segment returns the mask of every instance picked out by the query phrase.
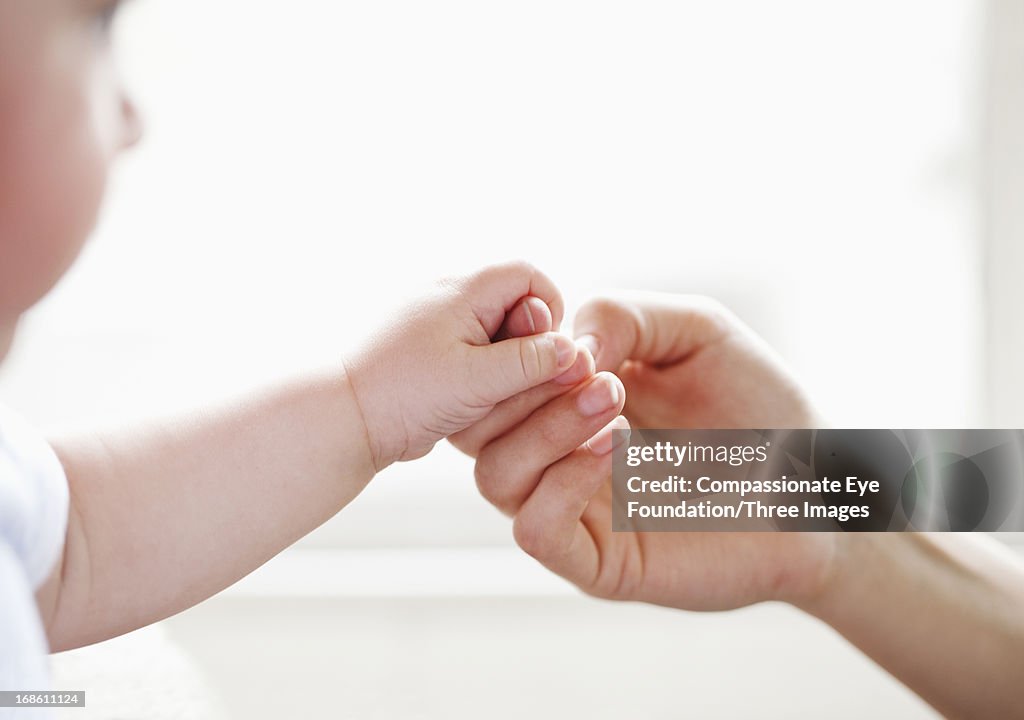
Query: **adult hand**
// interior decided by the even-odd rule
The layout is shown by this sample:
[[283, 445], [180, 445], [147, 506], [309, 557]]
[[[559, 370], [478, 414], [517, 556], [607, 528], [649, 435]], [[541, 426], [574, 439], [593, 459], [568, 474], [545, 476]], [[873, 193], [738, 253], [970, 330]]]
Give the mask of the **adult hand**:
[[719, 302], [703, 296], [650, 293], [637, 293], [593, 300], [581, 308], [576, 317], [575, 332], [579, 342], [592, 350], [598, 369], [617, 372], [627, 389], [626, 415], [636, 427], [721, 429], [730, 428], [801, 428], [814, 426], [817, 420], [810, 403], [772, 348]]
[[[479, 489], [495, 506], [514, 517], [514, 535], [520, 547], [591, 595], [607, 598], [644, 601], [693, 610], [727, 609], [769, 599], [806, 601], [821, 590], [830, 576], [840, 540], [831, 534], [765, 533], [612, 533], [611, 528], [611, 456], [613, 427], [648, 427], [674, 428], [812, 427], [816, 420], [811, 406], [771, 349], [722, 305], [702, 297], [647, 294], [598, 299], [585, 305], [575, 318], [578, 343], [591, 349], [598, 370], [616, 370], [624, 389], [605, 371], [566, 387], [551, 382], [500, 404], [484, 420], [452, 439], [456, 446], [477, 457], [476, 474]], [[625, 418], [617, 417], [625, 390]]]
[[[597, 413], [585, 413], [581, 397], [607, 374], [585, 372], [589, 355], [581, 352], [574, 370], [559, 378], [499, 404], [485, 419], [456, 438], [456, 444], [478, 457], [476, 475], [482, 494], [515, 518], [514, 534], [521, 547], [593, 596], [625, 600], [640, 600], [689, 610], [722, 610], [770, 599], [790, 602], [826, 622], [947, 717], [1018, 717], [1024, 625], [1019, 609], [1024, 601], [1024, 566], [1019, 557], [989, 538], [949, 533], [611, 533], [610, 433], [607, 427], [591, 437], [597, 423], [611, 421], [622, 400]], [[597, 358], [597, 369], [617, 369], [627, 392], [625, 415], [639, 427], [810, 427], [818, 424], [808, 402], [776, 357], [746, 326], [716, 303], [697, 297], [647, 295], [594, 301], [580, 310], [575, 327]], [[612, 421], [625, 428], [624, 417]]]

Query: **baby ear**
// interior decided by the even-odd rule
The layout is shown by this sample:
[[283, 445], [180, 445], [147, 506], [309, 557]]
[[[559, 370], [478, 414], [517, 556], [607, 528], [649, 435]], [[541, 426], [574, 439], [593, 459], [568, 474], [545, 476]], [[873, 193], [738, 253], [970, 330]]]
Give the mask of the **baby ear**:
[[511, 338], [518, 338], [558, 330], [554, 326], [551, 310], [545, 302], [536, 296], [528, 296], [521, 299], [507, 314], [501, 326], [492, 340], [499, 341]]

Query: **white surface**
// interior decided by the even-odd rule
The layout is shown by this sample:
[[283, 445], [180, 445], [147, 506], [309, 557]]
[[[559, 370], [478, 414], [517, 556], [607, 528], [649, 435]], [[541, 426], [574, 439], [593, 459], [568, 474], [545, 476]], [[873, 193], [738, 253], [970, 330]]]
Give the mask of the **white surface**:
[[643, 719], [689, 718], [880, 718], [933, 720], [937, 715], [825, 627], [782, 606], [762, 606], [726, 614], [693, 614], [639, 605], [611, 604], [580, 597], [403, 599], [398, 598], [266, 599], [220, 597], [167, 623], [171, 637], [190, 649], [206, 677], [217, 686], [232, 717], [259, 720], [283, 717], [446, 720], [546, 718]]
[[293, 598], [362, 597], [563, 597], [577, 594], [571, 585], [549, 572], [516, 547], [501, 548], [406, 548], [350, 550], [310, 549], [294, 549], [287, 551], [224, 592], [225, 597]]
[[60, 709], [55, 716], [60, 720], [224, 720], [228, 717], [216, 694], [200, 674], [192, 658], [169, 639], [163, 627], [153, 626], [107, 642], [52, 656], [51, 661], [56, 689], [86, 692], [84, 707]]

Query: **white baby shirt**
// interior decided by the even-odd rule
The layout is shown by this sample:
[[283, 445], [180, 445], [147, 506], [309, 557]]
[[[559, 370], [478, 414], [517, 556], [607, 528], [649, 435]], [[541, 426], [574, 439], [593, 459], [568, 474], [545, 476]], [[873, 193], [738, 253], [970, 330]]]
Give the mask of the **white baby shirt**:
[[[48, 661], [48, 646], [33, 594], [49, 575], [63, 548], [67, 526], [69, 495], [67, 481], [61, 465], [52, 448], [19, 417], [0, 405], [0, 691], [42, 691], [51, 689]], [[0, 708], [0, 720], [49, 717], [48, 711]]]

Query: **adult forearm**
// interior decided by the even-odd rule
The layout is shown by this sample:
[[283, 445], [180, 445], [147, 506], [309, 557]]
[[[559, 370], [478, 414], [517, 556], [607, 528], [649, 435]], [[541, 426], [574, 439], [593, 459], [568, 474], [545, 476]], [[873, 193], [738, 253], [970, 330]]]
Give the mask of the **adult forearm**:
[[987, 537], [962, 534], [882, 533], [844, 535], [831, 580], [821, 595], [806, 603], [803, 608], [822, 619], [946, 716], [953, 718], [1022, 718], [1021, 693], [1024, 686], [1024, 563], [1009, 550]]
[[127, 433], [69, 439], [53, 443], [70, 480], [71, 508], [65, 554], [49, 583], [38, 595], [54, 651], [103, 640], [179, 612], [235, 582], [335, 514], [361, 491], [373, 473], [361, 414], [343, 372], [313, 374], [216, 409]]

